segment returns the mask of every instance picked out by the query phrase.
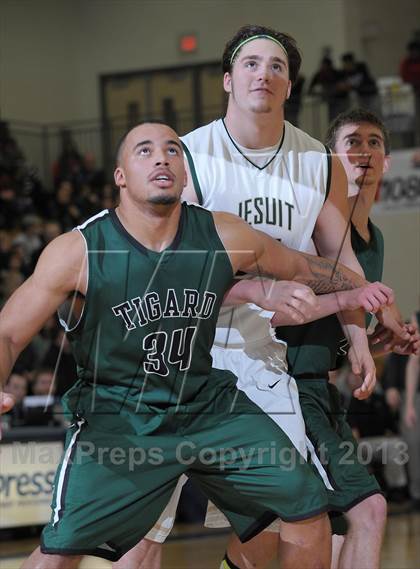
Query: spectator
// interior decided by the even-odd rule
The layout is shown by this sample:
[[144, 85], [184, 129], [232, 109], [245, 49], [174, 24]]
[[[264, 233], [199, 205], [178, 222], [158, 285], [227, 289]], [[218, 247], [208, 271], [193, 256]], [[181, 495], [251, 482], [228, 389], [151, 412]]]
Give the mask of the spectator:
[[292, 87], [290, 96], [285, 105], [285, 118], [291, 123], [295, 126], [298, 126], [298, 122], [302, 101], [303, 94], [303, 90], [305, 79], [303, 75], [299, 74], [293, 84]]
[[411, 41], [406, 45], [407, 53], [400, 64], [400, 74], [403, 81], [412, 85], [415, 92], [420, 94], [420, 41]]
[[[420, 356], [413, 355], [408, 358], [405, 376], [405, 399], [401, 421], [401, 432], [408, 445], [409, 462], [408, 467], [410, 484], [409, 485], [410, 493], [413, 503], [415, 509], [420, 510]], [[420, 312], [417, 312], [412, 322], [420, 326]]]
[[400, 74], [403, 81], [412, 85], [415, 97], [415, 111], [416, 115], [415, 126], [415, 131], [417, 139], [417, 143], [420, 144], [420, 40], [416, 39], [408, 43], [406, 47], [407, 53], [400, 64]]
[[314, 75], [310, 84], [308, 93], [314, 95], [319, 95], [323, 101], [327, 102], [329, 113], [329, 120], [331, 121], [340, 113], [346, 110], [349, 105], [349, 98], [348, 91], [342, 80], [344, 75], [334, 67], [332, 60], [328, 57], [324, 57], [321, 62], [320, 68]]
[[46, 368], [41, 368], [35, 372], [32, 382], [32, 395], [25, 398], [24, 402], [25, 410], [25, 424], [29, 425], [46, 426], [62, 426], [65, 422], [62, 407], [58, 398], [55, 397], [55, 392], [54, 373], [52, 369]]
[[4, 270], [0, 270], [0, 291], [2, 299], [7, 299], [23, 282], [25, 279], [25, 268], [23, 260], [23, 255], [19, 246], [12, 246], [9, 257], [6, 262]]
[[[367, 463], [375, 464], [383, 468], [383, 476], [389, 499], [401, 500], [406, 497], [407, 478], [403, 459], [405, 446], [404, 442], [398, 435], [397, 423], [387, 403], [381, 386], [378, 383], [369, 399], [360, 400], [353, 397], [349, 398], [350, 402], [348, 410], [348, 421], [359, 444], [359, 453]], [[359, 384], [359, 380], [349, 370], [347, 380], [351, 389]]]
[[32, 395], [41, 396], [47, 396], [55, 394], [54, 377], [54, 373], [52, 369], [46, 368], [41, 368], [35, 372], [32, 382], [31, 389]]
[[81, 214], [75, 196], [75, 192], [73, 184], [69, 181], [62, 181], [59, 185], [56, 195], [50, 198], [50, 201], [48, 205], [48, 216], [60, 222], [64, 230], [71, 230], [78, 224], [81, 219]]
[[105, 184], [102, 189], [101, 194], [101, 204], [103, 209], [110, 209], [117, 206], [118, 202], [118, 193], [115, 189], [111, 184]]
[[83, 184], [80, 189], [80, 197], [79, 201], [80, 205], [80, 209], [83, 213], [84, 218], [88, 218], [96, 213], [101, 210], [100, 197], [99, 190], [91, 188], [88, 184]]
[[53, 316], [48, 319], [44, 326], [31, 342], [31, 346], [33, 347], [35, 354], [35, 358], [33, 364], [34, 369], [41, 367], [47, 367], [55, 369], [55, 364], [50, 365], [45, 362], [45, 358], [51, 347], [56, 337], [59, 327], [56, 316]]
[[77, 187], [83, 182], [83, 175], [84, 167], [83, 158], [77, 149], [76, 145], [72, 138], [71, 133], [68, 129], [62, 129], [60, 134], [61, 138], [61, 144], [62, 150], [56, 163], [54, 164], [53, 169], [54, 184], [56, 187], [63, 181], [67, 180]]
[[106, 181], [105, 178], [105, 173], [103, 169], [98, 169], [96, 166], [96, 161], [95, 157], [93, 153], [87, 152], [84, 157], [84, 165], [83, 178], [84, 184], [88, 185], [95, 193], [102, 188]]
[[[8, 188], [13, 190], [15, 195], [13, 199], [15, 208], [18, 213], [22, 215], [30, 213], [35, 213], [42, 201], [43, 189], [35, 169], [26, 164], [24, 156], [17, 143], [10, 133], [8, 124], [4, 122], [0, 122], [0, 188]], [[16, 216], [10, 219], [16, 224]], [[5, 214], [6, 222], [10, 221]]]
[[13, 242], [14, 245], [20, 245], [22, 249], [23, 258], [26, 268], [25, 275], [30, 275], [33, 271], [33, 259], [37, 258], [42, 248], [43, 243], [41, 238], [42, 228], [42, 220], [40, 217], [31, 214], [24, 217], [22, 221], [22, 232], [17, 235]]
[[378, 91], [375, 80], [372, 76], [367, 65], [363, 62], [358, 62], [356, 61], [353, 53], [349, 52], [341, 56], [343, 77], [349, 91], [352, 91], [357, 94], [359, 106], [378, 113]]
[[8, 122], [0, 121], [0, 168], [9, 172], [13, 177], [17, 177], [19, 171], [24, 164], [24, 157], [17, 144], [10, 132]]
[[0, 271], [8, 266], [12, 248], [12, 242], [13, 240], [11, 232], [4, 230], [0, 230]]
[[16, 190], [9, 176], [5, 175], [0, 175], [0, 225], [2, 229], [11, 230], [15, 228], [17, 221], [22, 213]]
[[10, 427], [17, 427], [25, 425], [25, 413], [23, 403], [24, 399], [27, 395], [28, 391], [28, 381], [26, 377], [16, 373], [12, 373], [5, 387], [5, 392], [10, 393], [14, 398], [16, 402], [15, 406], [8, 412], [9, 422]]
[[399, 415], [401, 404], [401, 394], [405, 388], [405, 373], [408, 357], [394, 353], [390, 353], [385, 360], [384, 370], [381, 379], [381, 383], [384, 390], [387, 403], [395, 415]]
[[43, 226], [41, 235], [43, 246], [43, 248], [50, 242], [57, 237], [63, 232], [61, 225], [58, 221], [45, 220]]

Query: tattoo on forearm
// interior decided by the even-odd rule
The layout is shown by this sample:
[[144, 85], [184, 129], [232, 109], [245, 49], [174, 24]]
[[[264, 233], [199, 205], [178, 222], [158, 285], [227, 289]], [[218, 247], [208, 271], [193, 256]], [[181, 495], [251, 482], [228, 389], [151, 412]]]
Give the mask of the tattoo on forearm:
[[347, 276], [343, 272], [334, 262], [327, 259], [305, 255], [312, 274], [312, 278], [309, 277], [301, 281], [308, 286], [317, 294], [325, 294], [333, 292], [353, 289], [360, 285], [352, 280]]

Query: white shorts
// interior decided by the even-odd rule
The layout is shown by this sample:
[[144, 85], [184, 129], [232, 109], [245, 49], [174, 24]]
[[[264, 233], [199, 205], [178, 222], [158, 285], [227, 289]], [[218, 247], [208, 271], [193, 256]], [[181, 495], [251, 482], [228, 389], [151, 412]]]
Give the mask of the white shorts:
[[186, 475], [182, 474], [179, 479], [176, 487], [165, 509], [152, 529], [146, 534], [145, 539], [147, 539], [159, 543], [164, 543], [172, 529], [175, 521], [176, 513], [182, 489], [184, 485], [189, 479]]
[[212, 349], [213, 367], [232, 371], [238, 378], [237, 387], [241, 390], [273, 420], [288, 436], [301, 455], [306, 459], [307, 451], [304, 419], [300, 408], [298, 388], [294, 379], [287, 373], [286, 354], [287, 345], [268, 338], [245, 346], [239, 349], [231, 348], [227, 349], [214, 345]]
[[[275, 421], [278, 426], [286, 433], [296, 448], [305, 460], [312, 446], [306, 436], [305, 431], [305, 425], [300, 407], [298, 390], [295, 380], [287, 374], [286, 353], [287, 346], [282, 342], [274, 341], [271, 337], [237, 348], [225, 348], [214, 345], [212, 349], [213, 367], [232, 371], [238, 377], [237, 388], [245, 392], [247, 396]], [[178, 503], [182, 488], [188, 478], [183, 475], [180, 479], [170, 501], [155, 526], [145, 537], [150, 540], [163, 543], [173, 527]], [[213, 504], [209, 502], [205, 523], [205, 527], [228, 527], [229, 523], [225, 517]], [[278, 520], [269, 526], [266, 531], [279, 531], [280, 521]]]

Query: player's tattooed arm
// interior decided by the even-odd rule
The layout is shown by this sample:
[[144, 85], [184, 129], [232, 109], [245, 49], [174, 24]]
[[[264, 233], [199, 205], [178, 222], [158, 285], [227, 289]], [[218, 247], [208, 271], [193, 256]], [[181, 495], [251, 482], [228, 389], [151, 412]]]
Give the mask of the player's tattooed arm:
[[219, 234], [229, 255], [234, 273], [239, 270], [260, 276], [266, 276], [281, 280], [293, 280], [308, 286], [318, 294], [354, 289], [368, 284], [364, 278], [350, 269], [329, 259], [303, 253], [290, 249], [263, 233], [252, 228], [246, 223], [236, 216], [224, 213], [215, 213], [214, 216]]
[[317, 294], [325, 294], [337, 291], [349, 290], [363, 286], [368, 283], [359, 275], [340, 264], [336, 264], [333, 260], [301, 253], [306, 259], [310, 273], [307, 277], [302, 276], [300, 282], [307, 285]]

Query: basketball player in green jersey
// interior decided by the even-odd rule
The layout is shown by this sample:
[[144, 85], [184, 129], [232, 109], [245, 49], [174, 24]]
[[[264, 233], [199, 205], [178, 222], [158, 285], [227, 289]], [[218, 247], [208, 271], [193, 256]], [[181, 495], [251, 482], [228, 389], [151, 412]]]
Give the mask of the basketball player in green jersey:
[[[352, 214], [351, 221], [351, 238], [352, 246], [360, 263], [364, 270], [367, 279], [376, 278], [381, 281], [383, 268], [384, 248], [383, 236], [380, 230], [369, 218], [383, 173], [388, 170], [390, 163], [390, 144], [389, 135], [383, 123], [375, 114], [363, 109], [354, 109], [339, 115], [329, 126], [326, 142], [340, 158], [345, 169], [349, 185], [349, 203]], [[333, 536], [333, 567], [341, 567], [355, 565], [364, 558], [367, 567], [379, 566], [379, 557], [382, 533], [381, 528], [376, 525], [372, 527], [371, 520], [363, 515], [363, 500], [359, 509], [357, 505], [348, 510], [349, 530], [344, 540], [344, 546], [340, 548], [343, 538]], [[399, 353], [418, 353], [418, 341], [407, 346], [399, 340], [387, 340], [387, 348], [395, 350]], [[373, 544], [377, 546], [377, 555], [373, 550], [371, 564], [368, 563], [369, 558], [363, 550], [363, 542], [357, 537], [364, 533], [374, 537]], [[372, 348], [373, 353], [383, 351], [383, 346], [379, 343], [373, 343]], [[353, 544], [357, 539], [359, 550], [354, 550]], [[414, 336], [416, 331], [410, 326], [410, 333]]]
[[[281, 328], [276, 331], [288, 344], [288, 359], [290, 372], [297, 381], [302, 411], [308, 436], [319, 454], [323, 453], [322, 459], [334, 489], [330, 494], [330, 503], [339, 511], [343, 512], [350, 525], [340, 557], [334, 547], [334, 561], [337, 567], [363, 566], [372, 569], [379, 566], [381, 544], [386, 518], [386, 503], [380, 492], [380, 488], [375, 479], [357, 459], [356, 445], [340, 405], [340, 399], [335, 386], [328, 383], [328, 370], [335, 368], [335, 359], [341, 337], [339, 322], [333, 316], [301, 328]], [[351, 235], [352, 245], [365, 274], [381, 279], [383, 263], [383, 239], [379, 229], [368, 222], [370, 210], [381, 178], [388, 165], [389, 141], [385, 130], [370, 113], [352, 112], [346, 113], [331, 125], [327, 139], [332, 149], [340, 158], [348, 176], [349, 202], [352, 213]], [[334, 544], [339, 543], [342, 538], [334, 536]]]
[[[293, 471], [282, 453], [270, 452], [274, 448], [293, 450], [289, 438], [237, 388], [234, 374], [211, 368], [211, 350], [219, 308], [238, 270], [301, 282], [317, 292], [349, 289], [366, 283], [355, 273], [326, 259], [291, 251], [233, 215], [215, 213], [179, 202], [186, 179], [182, 149], [176, 133], [166, 125], [146, 123], [130, 130], [119, 149], [115, 180], [121, 191], [119, 207], [95, 215], [72, 232], [56, 238], [42, 253], [33, 275], [10, 297], [0, 316], [0, 381], [5, 382], [19, 353], [54, 312], [74, 293], [83, 297], [83, 307], [74, 315], [59, 318], [69, 333], [78, 366], [78, 381], [65, 395], [63, 404], [71, 420], [62, 461], [56, 475], [51, 519], [42, 536], [42, 544], [23, 565], [25, 569], [74, 568], [85, 553], [118, 561], [155, 523], [183, 472], [193, 477], [224, 514], [244, 542], [280, 516], [294, 523], [321, 515], [325, 520], [324, 540], [328, 543], [329, 527], [325, 513], [328, 503], [323, 484], [304, 461], [295, 460]], [[329, 567], [328, 546], [308, 556], [302, 551], [302, 567]], [[382, 293], [385, 306], [393, 292], [383, 286]], [[1, 398], [2, 412], [11, 406], [10, 398]], [[252, 433], [247, 427], [252, 413]]]

